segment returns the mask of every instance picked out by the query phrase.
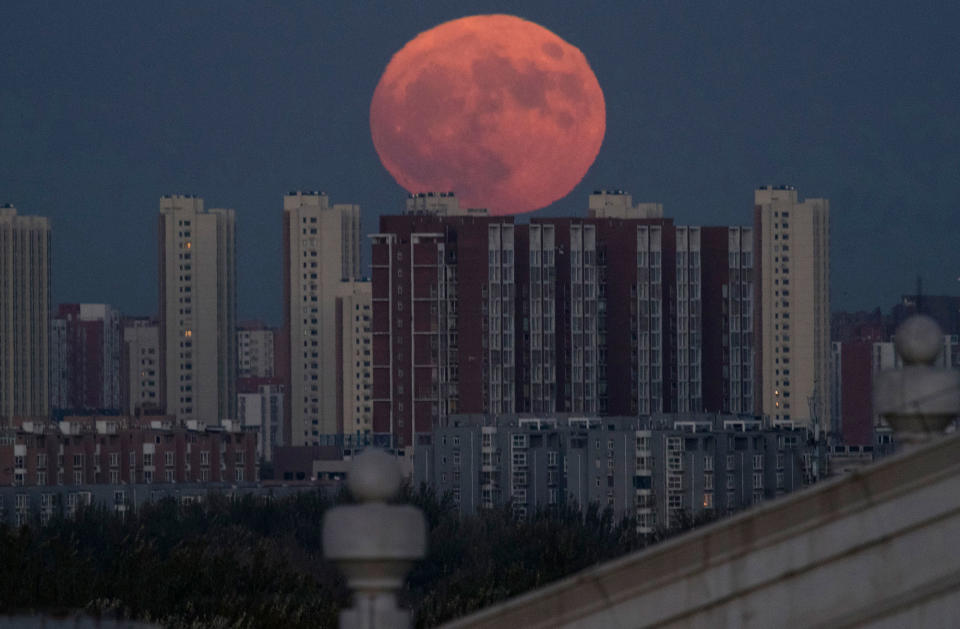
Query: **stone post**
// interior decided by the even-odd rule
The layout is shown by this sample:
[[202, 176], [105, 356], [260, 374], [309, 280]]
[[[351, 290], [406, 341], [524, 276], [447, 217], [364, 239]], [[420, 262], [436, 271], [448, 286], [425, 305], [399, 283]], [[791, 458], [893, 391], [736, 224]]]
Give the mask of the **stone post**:
[[928, 441], [942, 433], [949, 423], [960, 414], [960, 371], [935, 367], [934, 363], [943, 346], [943, 334], [937, 323], [927, 315], [914, 315], [904, 321], [895, 332], [895, 348], [904, 365], [902, 369], [880, 372], [874, 384], [874, 408], [890, 425], [897, 440], [907, 447]]
[[424, 557], [426, 552], [426, 523], [421, 510], [409, 505], [391, 505], [386, 502], [397, 497], [401, 486], [401, 474], [399, 464], [395, 458], [384, 451], [370, 448], [354, 458], [348, 471], [347, 486], [360, 504], [341, 506], [328, 510], [323, 525], [323, 544], [325, 556], [336, 563], [346, 577], [348, 585], [353, 592], [353, 607], [340, 612], [340, 629], [376, 629], [409, 627], [411, 623], [410, 613], [397, 607], [396, 593], [402, 586], [407, 573], [415, 561]]

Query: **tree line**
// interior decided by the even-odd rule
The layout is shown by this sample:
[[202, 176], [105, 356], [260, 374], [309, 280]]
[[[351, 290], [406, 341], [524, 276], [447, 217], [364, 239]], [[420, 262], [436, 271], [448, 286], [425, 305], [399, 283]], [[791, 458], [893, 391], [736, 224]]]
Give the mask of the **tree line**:
[[[320, 492], [305, 492], [281, 499], [209, 497], [204, 503], [183, 505], [169, 497], [122, 516], [102, 507], [83, 508], [70, 518], [56, 517], [44, 526], [12, 527], [0, 524], [0, 614], [75, 613], [152, 622], [168, 627], [336, 627], [339, 610], [350, 604], [349, 593], [335, 567], [323, 558], [321, 521], [326, 510], [350, 497], [330, 497]], [[417, 627], [431, 627], [556, 580], [590, 566], [634, 550], [698, 523], [687, 517], [680, 528], [641, 537], [632, 519], [615, 519], [611, 510], [592, 505], [582, 511], [574, 505], [550, 506], [522, 518], [515, 517], [509, 505], [462, 516], [450, 496], [440, 496], [426, 486], [412, 491], [408, 486], [402, 499], [423, 508], [428, 524], [429, 546], [427, 558], [414, 567], [400, 596], [402, 604], [412, 609]]]

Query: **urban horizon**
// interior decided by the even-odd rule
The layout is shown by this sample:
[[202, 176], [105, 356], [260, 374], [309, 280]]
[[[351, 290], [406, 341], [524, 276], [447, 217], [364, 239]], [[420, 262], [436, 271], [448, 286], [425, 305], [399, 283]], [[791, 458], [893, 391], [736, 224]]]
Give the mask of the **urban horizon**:
[[[937, 291], [937, 284], [920, 274], [909, 277], [904, 286], [888, 288], [891, 298], [883, 302], [870, 303], [862, 302], [855, 308], [845, 307], [834, 300], [835, 282], [838, 271], [835, 265], [831, 269], [831, 312], [869, 312], [878, 308], [883, 309], [895, 303], [904, 295], [918, 294], [956, 294], [960, 288], [960, 283], [952, 290]], [[244, 291], [242, 287], [251, 283], [242, 281], [243, 276], [238, 273], [240, 288], [238, 292], [239, 303], [246, 303], [249, 310], [238, 314], [238, 320], [249, 321], [263, 321], [274, 327], [282, 326], [282, 295], [276, 294], [274, 299], [255, 301], [260, 309], [256, 310], [249, 303], [254, 300], [243, 299]], [[532, 220], [551, 218], [568, 218], [586, 216], [588, 203], [583, 203], [579, 212], [570, 210], [552, 213], [550, 208], [531, 213], [523, 213], [512, 215], [513, 220], [518, 224], [528, 223]], [[361, 263], [362, 277], [370, 279], [370, 235], [376, 233], [376, 226], [364, 220], [365, 214], [361, 206], [360, 211], [361, 228], [364, 234], [361, 240]], [[276, 233], [281, 233], [283, 211], [282, 206], [283, 198], [298, 191], [327, 194], [333, 203], [355, 203], [351, 200], [338, 198], [323, 189], [309, 188], [301, 190], [295, 190], [280, 194], [276, 219]], [[114, 292], [115, 299], [70, 299], [53, 298], [51, 303], [104, 303], [118, 308], [125, 300]], [[122, 311], [126, 317], [157, 317], [156, 292], [153, 292], [153, 307], [142, 306]], [[159, 199], [175, 196], [200, 198], [210, 207], [233, 207], [216, 199], [210, 199], [201, 194], [171, 193], [160, 195]], [[36, 216], [47, 218], [42, 212], [37, 212], [5, 200], [0, 207], [15, 208], [19, 216]], [[397, 208], [393, 212], [385, 211], [372, 217], [377, 222], [380, 217], [401, 214], [405, 211], [402, 206], [403, 200], [417, 194], [405, 193], [398, 196]], [[638, 197], [641, 201], [664, 206], [664, 216], [673, 220], [676, 225], [688, 225], [669, 210], [669, 206], [655, 199], [645, 199]], [[726, 223], [701, 224], [703, 226], [739, 225], [750, 226], [753, 208], [749, 206], [743, 212], [745, 220]], [[274, 259], [276, 280], [280, 284], [282, 269], [282, 251], [277, 251]], [[55, 253], [52, 260], [54, 287], [61, 283], [57, 269], [64, 265], [58, 265]], [[635, 196], [629, 189], [595, 188], [593, 193], [615, 191]], [[58, 230], [55, 222], [51, 221], [52, 240], [55, 247], [58, 239]], [[240, 258], [245, 259], [243, 243], [238, 241], [237, 249]], [[129, 275], [121, 274], [114, 277], [125, 278], [120, 284], [134, 281]], [[844, 245], [834, 242], [831, 231], [831, 250]], [[152, 232], [146, 240], [152, 244], [157, 240]], [[439, 194], [441, 191], [424, 191], [420, 194]], [[155, 250], [152, 263], [155, 268], [158, 259]], [[261, 269], [268, 267], [262, 259], [258, 265]], [[69, 264], [68, 269], [76, 269], [76, 264]], [[242, 225], [242, 217], [237, 219], [238, 225]], [[791, 187], [795, 187], [788, 183], [777, 183]], [[219, 205], [210, 205], [209, 201], [214, 201]], [[482, 211], [487, 208], [474, 208]], [[281, 292], [274, 288], [273, 293]], [[155, 277], [156, 269], [150, 279]], [[91, 247], [90, 252], [97, 248]]]

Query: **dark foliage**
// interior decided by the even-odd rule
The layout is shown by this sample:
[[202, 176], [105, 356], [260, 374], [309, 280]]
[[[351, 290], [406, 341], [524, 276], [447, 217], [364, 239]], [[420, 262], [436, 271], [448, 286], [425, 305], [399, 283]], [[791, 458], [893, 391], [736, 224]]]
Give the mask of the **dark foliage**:
[[[0, 524], [0, 614], [83, 610], [91, 614], [146, 620], [172, 627], [336, 627], [338, 610], [349, 603], [349, 594], [334, 567], [322, 558], [321, 522], [325, 510], [346, 497], [331, 500], [316, 492], [279, 500], [210, 498], [205, 504], [180, 506], [170, 499], [151, 504], [122, 518], [104, 509], [84, 509], [71, 519], [55, 519], [46, 526], [15, 530]], [[429, 525], [429, 557], [413, 569], [401, 600], [414, 610], [417, 626], [429, 627], [558, 579], [595, 564], [643, 546], [631, 520], [615, 521], [610, 512], [591, 506], [583, 513], [572, 505], [540, 510], [525, 519], [516, 519], [509, 506], [463, 518], [451, 500], [423, 487], [416, 491], [406, 488], [404, 498], [423, 508]]]

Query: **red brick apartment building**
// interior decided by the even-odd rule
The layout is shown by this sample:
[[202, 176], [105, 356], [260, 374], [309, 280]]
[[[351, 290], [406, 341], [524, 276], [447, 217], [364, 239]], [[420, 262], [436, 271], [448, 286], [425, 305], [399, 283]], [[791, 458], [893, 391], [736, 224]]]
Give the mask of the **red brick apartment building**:
[[33, 486], [158, 483], [219, 483], [252, 482], [258, 480], [257, 434], [230, 424], [223, 426], [204, 426], [196, 422], [178, 423], [170, 417], [150, 417], [135, 419], [123, 417], [84, 416], [68, 418], [58, 424], [28, 421], [0, 436], [0, 485]]
[[376, 443], [400, 449], [412, 446], [412, 434], [424, 432], [454, 413], [582, 413], [594, 415], [641, 415], [676, 412], [754, 413], [754, 376], [752, 234], [749, 227], [677, 226], [652, 204], [633, 206], [630, 197], [618, 191], [592, 194], [589, 216], [580, 218], [534, 218], [527, 224], [516, 224], [513, 216], [489, 216], [484, 211], [461, 210], [452, 194], [411, 195], [405, 215], [381, 216], [379, 233], [372, 235], [373, 347], [373, 430]]

